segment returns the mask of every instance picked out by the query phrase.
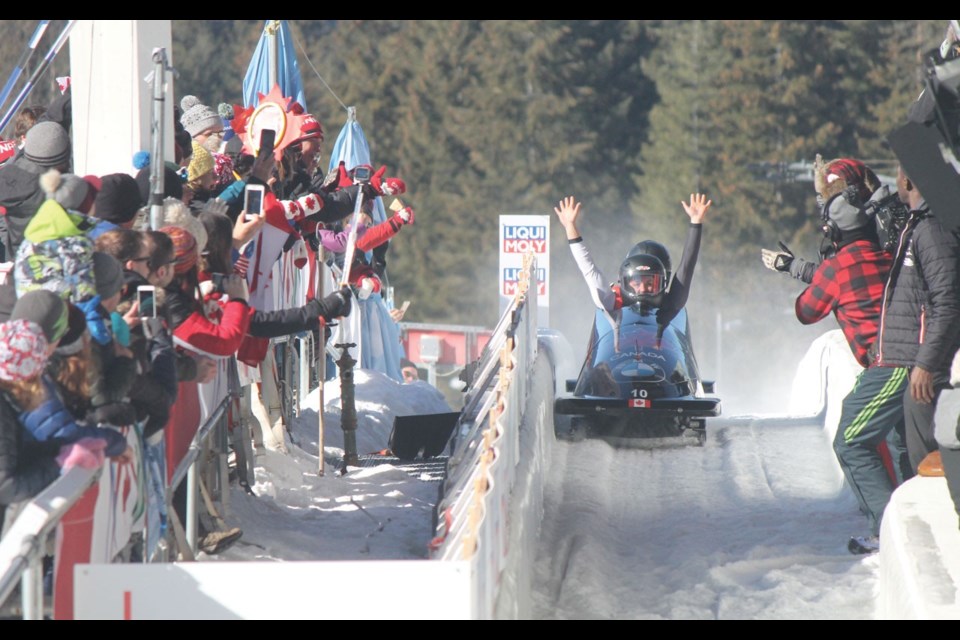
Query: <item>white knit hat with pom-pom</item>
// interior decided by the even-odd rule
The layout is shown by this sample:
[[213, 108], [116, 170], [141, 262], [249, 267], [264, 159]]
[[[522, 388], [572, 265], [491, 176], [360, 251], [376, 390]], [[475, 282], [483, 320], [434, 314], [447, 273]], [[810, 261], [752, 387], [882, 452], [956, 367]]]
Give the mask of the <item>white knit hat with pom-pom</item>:
[[193, 137], [194, 137], [208, 129], [218, 127], [223, 130], [223, 123], [219, 114], [208, 106], [202, 104], [196, 96], [188, 95], [183, 98], [180, 104], [182, 112], [180, 121], [186, 131]]

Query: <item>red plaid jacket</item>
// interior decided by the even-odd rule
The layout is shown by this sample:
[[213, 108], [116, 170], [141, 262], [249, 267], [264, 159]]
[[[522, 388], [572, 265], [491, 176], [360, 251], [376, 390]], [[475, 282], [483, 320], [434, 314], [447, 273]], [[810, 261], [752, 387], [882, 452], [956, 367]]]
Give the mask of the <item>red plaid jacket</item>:
[[860, 240], [843, 247], [833, 256], [823, 261], [816, 270], [811, 283], [797, 298], [795, 308], [797, 318], [804, 324], [812, 324], [826, 317], [831, 311], [835, 313], [838, 322], [856, 359], [865, 367], [870, 365], [869, 350], [878, 334], [884, 286], [892, 264], [892, 257], [868, 240]]

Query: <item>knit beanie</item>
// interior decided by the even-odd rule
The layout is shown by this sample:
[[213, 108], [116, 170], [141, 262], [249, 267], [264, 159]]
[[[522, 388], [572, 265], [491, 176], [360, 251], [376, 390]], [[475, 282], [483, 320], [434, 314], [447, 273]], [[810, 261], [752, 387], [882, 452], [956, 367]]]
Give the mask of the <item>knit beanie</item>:
[[69, 326], [69, 314], [67, 303], [58, 295], [48, 290], [38, 289], [24, 294], [16, 303], [10, 316], [10, 320], [27, 320], [35, 323], [41, 327], [48, 343], [54, 343], [61, 339], [67, 331]]
[[113, 296], [120, 291], [124, 283], [122, 266], [117, 260], [110, 255], [102, 252], [93, 252], [94, 274], [96, 284], [96, 290], [102, 301]]
[[197, 243], [193, 235], [184, 228], [176, 226], [167, 226], [158, 230], [169, 236], [173, 242], [176, 261], [174, 269], [176, 275], [182, 275], [188, 272], [198, 262], [198, 256]]
[[[183, 191], [183, 183], [178, 173], [173, 169], [165, 164], [163, 168], [164, 178], [164, 190], [163, 194], [164, 198], [171, 197], [178, 200], [182, 199]], [[150, 179], [150, 167], [148, 166], [140, 170], [135, 179], [139, 190], [141, 206], [146, 206], [149, 202], [151, 190]]]
[[47, 360], [47, 341], [40, 326], [33, 322], [20, 319], [0, 324], [0, 380], [11, 381], [17, 381], [30, 379], [42, 373]]
[[237, 180], [234, 178], [233, 160], [227, 154], [221, 153], [214, 153], [212, 156], [214, 160], [214, 171], [216, 178], [216, 186], [228, 186]]
[[42, 167], [54, 167], [69, 161], [71, 152], [70, 137], [66, 130], [60, 125], [54, 122], [45, 121], [36, 124], [27, 131], [24, 144], [24, 156], [29, 160]]
[[95, 215], [98, 219], [110, 221], [116, 224], [122, 224], [132, 220], [141, 206], [141, 199], [140, 190], [135, 179], [124, 173], [115, 173], [101, 177], [102, 185], [95, 202], [96, 206]]
[[208, 106], [202, 104], [196, 96], [190, 95], [186, 95], [181, 101], [180, 105], [183, 112], [180, 121], [186, 131], [193, 137], [212, 127], [218, 126], [222, 126], [222, 121], [220, 115]]
[[188, 175], [187, 179], [188, 183], [197, 180], [214, 169], [214, 160], [211, 154], [198, 143], [194, 142], [192, 144], [193, 153], [188, 168]]
[[85, 214], [89, 212], [96, 199], [102, 184], [101, 180], [95, 176], [82, 177], [69, 173], [62, 174], [54, 168], [40, 176], [40, 185], [46, 194], [48, 199], [52, 199], [68, 210], [78, 211]]

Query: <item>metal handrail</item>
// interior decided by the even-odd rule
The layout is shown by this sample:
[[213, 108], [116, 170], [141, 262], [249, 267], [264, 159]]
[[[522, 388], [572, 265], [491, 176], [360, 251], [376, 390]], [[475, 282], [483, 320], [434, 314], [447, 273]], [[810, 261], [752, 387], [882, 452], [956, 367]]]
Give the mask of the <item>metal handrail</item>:
[[45, 552], [45, 542], [47, 537], [56, 527], [64, 515], [100, 477], [102, 467], [92, 470], [73, 467], [22, 507], [17, 518], [0, 541], [0, 606], [5, 602], [26, 571], [38, 563], [39, 559]]
[[167, 491], [169, 499], [173, 492], [185, 478], [190, 468], [200, 454], [204, 443], [211, 434], [215, 426], [222, 417], [230, 403], [237, 395], [233, 392], [228, 393], [208, 418], [204, 424], [200, 426], [191, 443], [188, 450], [172, 475]]

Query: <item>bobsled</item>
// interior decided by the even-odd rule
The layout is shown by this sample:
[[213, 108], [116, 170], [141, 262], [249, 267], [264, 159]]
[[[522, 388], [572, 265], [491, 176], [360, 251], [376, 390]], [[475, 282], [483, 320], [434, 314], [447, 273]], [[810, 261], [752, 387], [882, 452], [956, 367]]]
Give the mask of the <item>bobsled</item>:
[[642, 312], [635, 306], [622, 309], [617, 337], [605, 313], [601, 309], [596, 312], [585, 360], [578, 378], [566, 381], [566, 391], [573, 394], [556, 398], [555, 413], [570, 415], [570, 421], [557, 421], [557, 434], [559, 438], [574, 440], [590, 437], [602, 438], [616, 445], [651, 446], [654, 439], [667, 444], [704, 443], [706, 438], [706, 418], [720, 416], [720, 399], [712, 395], [714, 390], [713, 382], [702, 380], [692, 346], [686, 309], [682, 309], [665, 327], [658, 326], [655, 312]]

